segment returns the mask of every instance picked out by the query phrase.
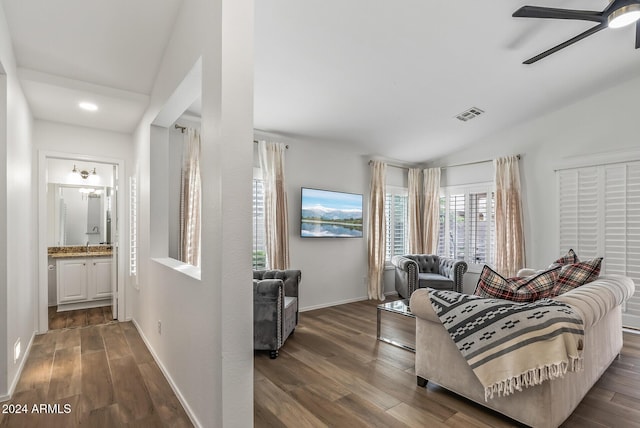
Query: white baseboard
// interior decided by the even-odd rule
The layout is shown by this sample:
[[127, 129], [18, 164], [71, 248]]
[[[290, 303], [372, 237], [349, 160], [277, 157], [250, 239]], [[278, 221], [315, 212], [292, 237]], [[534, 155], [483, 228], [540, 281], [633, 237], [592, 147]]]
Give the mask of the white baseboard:
[[161, 361], [139, 326], [135, 319], [131, 319], [132, 322], [155, 361], [161, 370], [166, 379], [179, 400], [195, 428], [202, 428], [202, 425], [193, 412], [188, 403], [175, 383], [167, 370]]
[[95, 308], [98, 307], [111, 306], [112, 302], [110, 297], [106, 299], [95, 300], [83, 302], [67, 303], [62, 303], [57, 306], [57, 312], [62, 312], [74, 310]]
[[7, 395], [0, 396], [0, 402], [6, 401], [10, 400], [14, 393], [23, 370], [27, 359], [29, 356], [31, 349], [36, 333], [36, 331], [34, 331], [24, 352], [20, 364], [16, 373], [16, 375], [12, 381], [8, 391]]
[[[358, 297], [339, 301], [322, 304], [300, 308], [298, 312], [304, 312], [319, 309], [340, 305], [345, 304], [368, 300], [368, 296]], [[386, 296], [394, 295], [398, 296], [396, 291], [390, 291], [383, 294]]]

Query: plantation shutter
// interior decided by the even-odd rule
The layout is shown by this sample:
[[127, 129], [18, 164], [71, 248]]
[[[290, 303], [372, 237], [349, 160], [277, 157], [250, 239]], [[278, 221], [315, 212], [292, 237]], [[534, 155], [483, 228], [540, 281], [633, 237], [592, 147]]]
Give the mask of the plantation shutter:
[[495, 234], [491, 233], [495, 219], [495, 208], [493, 193], [481, 192], [483, 193], [470, 193], [468, 198], [469, 204], [469, 217], [467, 222], [468, 236], [467, 240], [469, 255], [466, 259], [468, 262], [480, 264], [492, 261], [492, 242], [495, 238]]
[[445, 255], [445, 242], [446, 232], [445, 228], [446, 210], [446, 196], [441, 196], [439, 200], [439, 230], [438, 243], [437, 254], [441, 255]]
[[465, 223], [466, 219], [465, 200], [465, 194], [449, 195], [449, 223], [448, 231], [450, 238], [450, 251], [448, 257], [460, 260], [465, 260]]
[[603, 256], [602, 274], [612, 273], [625, 275], [633, 279], [636, 286], [636, 292], [623, 308], [623, 325], [640, 329], [640, 239], [640, 161], [564, 170], [557, 172], [559, 205], [559, 232], [560, 254], [572, 247], [583, 261], [598, 256]]
[[408, 198], [406, 194], [402, 193], [387, 193], [385, 198], [386, 230], [387, 237], [386, 242], [386, 260], [390, 260], [395, 255], [400, 255], [407, 254], [408, 250], [408, 231], [407, 227], [408, 207]]
[[263, 181], [259, 179], [254, 179], [253, 182], [253, 264], [253, 269], [258, 270], [266, 268], [266, 246], [264, 210], [264, 196]]
[[589, 259], [599, 256], [597, 245], [598, 223], [598, 169], [594, 167], [559, 171], [560, 220], [560, 228], [559, 232], [560, 238], [560, 253], [565, 252], [572, 248], [578, 254], [581, 259]]

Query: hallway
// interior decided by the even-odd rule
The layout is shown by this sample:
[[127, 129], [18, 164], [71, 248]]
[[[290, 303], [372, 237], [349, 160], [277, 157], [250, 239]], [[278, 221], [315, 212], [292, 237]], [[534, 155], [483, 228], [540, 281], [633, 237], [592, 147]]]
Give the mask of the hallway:
[[[51, 331], [46, 334], [36, 336], [12, 400], [1, 404], [3, 411], [0, 415], [0, 427], [18, 428], [23, 427], [76, 427], [80, 426], [113, 428], [120, 427], [192, 427], [191, 422], [132, 323], [126, 322]], [[43, 413], [37, 413], [40, 408]]]

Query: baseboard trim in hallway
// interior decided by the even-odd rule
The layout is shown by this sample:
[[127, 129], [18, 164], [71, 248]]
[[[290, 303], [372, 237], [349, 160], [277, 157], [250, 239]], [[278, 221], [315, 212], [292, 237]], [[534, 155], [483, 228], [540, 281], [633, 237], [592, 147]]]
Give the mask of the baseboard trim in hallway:
[[174, 393], [180, 402], [190, 420], [195, 427], [202, 428], [202, 425], [197, 418], [180, 390], [161, 361], [137, 322], [134, 318], [131, 321], [135, 327], [150, 353], [166, 379]]

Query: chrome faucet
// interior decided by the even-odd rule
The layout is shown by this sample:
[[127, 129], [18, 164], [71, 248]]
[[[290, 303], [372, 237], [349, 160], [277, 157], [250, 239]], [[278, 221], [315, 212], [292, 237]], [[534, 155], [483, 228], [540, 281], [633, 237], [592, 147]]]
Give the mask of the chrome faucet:
[[86, 246], [86, 251], [88, 254], [89, 250], [89, 241], [87, 241]]

